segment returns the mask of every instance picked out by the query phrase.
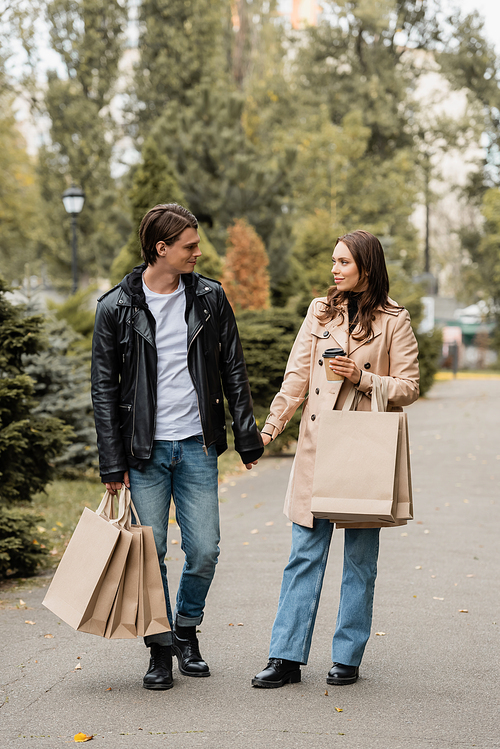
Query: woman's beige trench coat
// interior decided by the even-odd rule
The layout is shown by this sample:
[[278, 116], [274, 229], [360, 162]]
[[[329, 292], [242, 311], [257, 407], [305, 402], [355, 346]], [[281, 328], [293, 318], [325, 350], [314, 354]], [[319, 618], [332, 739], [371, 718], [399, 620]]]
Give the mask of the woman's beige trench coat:
[[[389, 410], [398, 411], [417, 400], [419, 392], [418, 346], [410, 324], [410, 318], [406, 309], [376, 310], [371, 340], [364, 342], [355, 341], [349, 334], [347, 309], [342, 320], [340, 315], [326, 323], [320, 320], [326, 298], [318, 298], [313, 300], [292, 348], [281, 388], [273, 400], [263, 431], [269, 433], [274, 437], [282, 431], [299, 406], [304, 402], [297, 449], [285, 498], [284, 514], [293, 522], [306, 527], [312, 527], [314, 518], [310, 511], [318, 427], [322, 410], [341, 409], [351, 384], [347, 379], [343, 383], [327, 381], [322, 355], [327, 348], [340, 346], [357, 365], [362, 373], [358, 389], [363, 394], [357, 410], [371, 410], [372, 373], [388, 379]], [[360, 523], [359, 527], [379, 527], [375, 524]]]

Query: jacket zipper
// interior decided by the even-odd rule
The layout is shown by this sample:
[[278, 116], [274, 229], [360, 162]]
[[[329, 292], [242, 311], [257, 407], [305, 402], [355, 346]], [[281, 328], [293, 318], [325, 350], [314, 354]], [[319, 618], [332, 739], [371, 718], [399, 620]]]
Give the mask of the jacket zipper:
[[[133, 415], [133, 421], [131, 443], [131, 454], [135, 457], [133, 449], [133, 441], [135, 434], [136, 409], [138, 381], [139, 361], [140, 353], [137, 354], [136, 378], [134, 392]], [[135, 332], [132, 327], [132, 336]]]
[[[205, 437], [203, 427], [203, 423], [199, 406], [199, 400], [197, 391], [195, 386], [194, 388], [197, 400], [197, 405], [200, 421], [202, 431], [203, 443], [203, 449], [206, 456], [208, 456], [208, 450], [205, 444]], [[200, 326], [192, 338], [188, 348], [187, 355], [188, 359], [190, 349], [195, 339], [198, 335], [202, 329], [202, 324]], [[188, 372], [189, 370], [189, 362], [188, 364]]]

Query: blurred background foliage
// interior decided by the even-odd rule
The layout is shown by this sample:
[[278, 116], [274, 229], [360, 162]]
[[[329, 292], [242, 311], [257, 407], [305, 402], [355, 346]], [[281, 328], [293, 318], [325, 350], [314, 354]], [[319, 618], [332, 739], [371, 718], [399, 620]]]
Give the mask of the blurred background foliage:
[[[393, 299], [409, 309], [416, 330], [422, 317], [424, 247], [413, 220], [416, 210], [435, 201], [429, 182], [439, 171], [439, 157], [451, 149], [470, 158], [470, 145], [479, 143], [465, 184], [454, 186], [469, 208], [454, 229], [461, 252], [454, 291], [466, 304], [483, 299], [497, 322], [496, 342], [500, 349], [500, 101], [498, 58], [478, 13], [448, 12], [440, 0], [323, 1], [317, 25], [294, 27], [280, 14], [281, 4], [273, 0], [121, 0], [20, 0], [0, 5], [0, 264], [6, 283], [0, 291], [2, 321], [0, 450], [7, 467], [2, 478], [1, 503], [26, 501], [52, 477], [90, 476], [95, 469], [96, 455], [88, 386], [89, 360], [95, 298], [141, 261], [137, 227], [144, 213], [156, 203], [176, 201], [188, 206], [199, 219], [203, 255], [197, 270], [224, 283], [237, 313], [259, 424], [278, 388], [292, 343], [312, 296], [325, 296], [330, 282], [331, 252], [337, 236], [361, 227], [378, 235], [386, 251]], [[437, 72], [446, 88], [464, 95], [468, 105], [460, 119], [442, 110], [432, 119], [427, 106], [416, 95], [422, 76]], [[8, 283], [20, 289], [33, 274], [49, 289], [62, 295], [42, 317], [6, 301]], [[60, 196], [72, 183], [85, 189], [85, 206], [78, 218], [78, 271], [81, 289], [71, 296], [71, 227]], [[439, 332], [419, 336], [423, 394], [431, 387], [440, 349]], [[298, 416], [272, 448], [285, 447], [297, 434]], [[27, 485], [28, 466], [39, 476]], [[40, 27], [48, 41], [40, 45]], [[38, 458], [29, 453], [36, 441]]]

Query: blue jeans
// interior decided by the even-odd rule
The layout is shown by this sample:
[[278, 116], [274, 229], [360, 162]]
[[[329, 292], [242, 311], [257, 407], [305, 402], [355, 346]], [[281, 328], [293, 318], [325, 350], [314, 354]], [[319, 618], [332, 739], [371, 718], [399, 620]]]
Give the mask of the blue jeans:
[[[173, 495], [176, 511], [176, 518], [181, 530], [181, 547], [186, 555], [176, 598], [176, 621], [181, 626], [199, 625], [202, 621], [206, 597], [214, 575], [218, 557], [220, 536], [219, 519], [217, 454], [215, 445], [210, 446], [207, 456], [203, 449], [203, 440], [201, 435], [177, 441], [155, 441], [152, 455], [143, 471], [131, 468], [129, 473], [132, 499], [138, 513], [141, 524], [152, 526], [160, 565], [169, 621], [173, 624], [165, 561], [170, 503]], [[165, 645], [171, 644], [171, 632], [145, 637], [146, 646], [154, 643]]]
[[[302, 663], [307, 663], [334, 525], [325, 519], [315, 519], [313, 529], [294, 524], [292, 532], [292, 546], [289, 561], [284, 571], [278, 609], [271, 636], [270, 657], [286, 659]], [[370, 634], [379, 545], [379, 529], [345, 529], [345, 537], [343, 574], [337, 622], [332, 644], [332, 661], [353, 666], [360, 664]]]

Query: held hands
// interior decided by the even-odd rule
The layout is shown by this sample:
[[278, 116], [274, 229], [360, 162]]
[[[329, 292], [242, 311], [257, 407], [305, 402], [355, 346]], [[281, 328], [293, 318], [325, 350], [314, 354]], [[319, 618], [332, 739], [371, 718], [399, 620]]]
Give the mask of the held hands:
[[124, 483], [127, 488], [130, 488], [130, 483], [128, 470], [124, 473], [123, 482], [109, 482], [105, 484], [106, 488], [114, 497], [117, 493], [121, 488]]
[[355, 385], [359, 383], [361, 375], [361, 371], [352, 359], [345, 356], [339, 356], [329, 360], [329, 366], [335, 374], [342, 376], [350, 381]]

